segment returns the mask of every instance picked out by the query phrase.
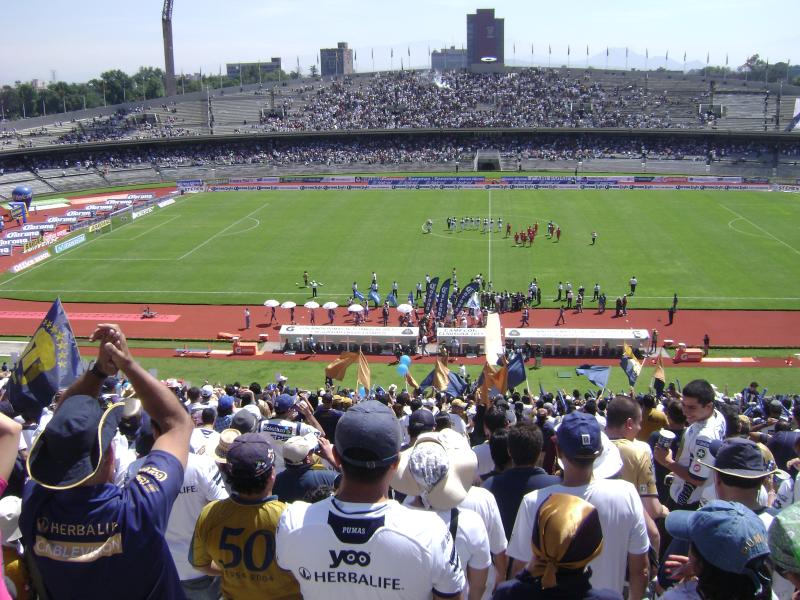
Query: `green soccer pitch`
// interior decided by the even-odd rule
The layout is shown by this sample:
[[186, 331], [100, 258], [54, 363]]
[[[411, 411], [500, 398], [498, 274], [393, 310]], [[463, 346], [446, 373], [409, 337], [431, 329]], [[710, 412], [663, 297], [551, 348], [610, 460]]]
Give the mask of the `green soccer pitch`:
[[[183, 196], [174, 204], [107, 232], [88, 234], [86, 242], [19, 273], [0, 276], [0, 297], [48, 300], [59, 294], [64, 301], [235, 304], [257, 304], [268, 298], [305, 302], [311, 290], [301, 288], [304, 269], [320, 283], [319, 300], [345, 301], [355, 280], [365, 293], [373, 270], [377, 272], [382, 297], [397, 279], [401, 303], [426, 273], [446, 279], [456, 266], [460, 287], [480, 272], [499, 290], [526, 290], [531, 278], [538, 277], [546, 307], [559, 280], [585, 286], [589, 294], [597, 281], [611, 299], [627, 291], [630, 276], [638, 277], [637, 307], [667, 307], [677, 290], [682, 308], [800, 309], [800, 203], [796, 194], [695, 191], [361, 190], [351, 191], [218, 192]], [[482, 234], [478, 231], [447, 233], [446, 216], [503, 219], [503, 233]], [[533, 247], [517, 247], [503, 235], [508, 221], [515, 232], [538, 220], [540, 230]], [[544, 236], [548, 219], [562, 226], [562, 237], [558, 244]], [[424, 234], [421, 227], [428, 218], [433, 220], [433, 233]], [[592, 230], [599, 232], [596, 246], [590, 245]]]

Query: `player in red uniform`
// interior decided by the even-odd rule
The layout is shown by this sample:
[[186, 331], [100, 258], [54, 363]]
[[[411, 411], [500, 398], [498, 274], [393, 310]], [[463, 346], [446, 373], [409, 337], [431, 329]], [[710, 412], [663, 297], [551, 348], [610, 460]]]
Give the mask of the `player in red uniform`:
[[561, 234], [561, 230], [560, 226], [556, 228], [556, 240], [557, 242], [560, 241]]

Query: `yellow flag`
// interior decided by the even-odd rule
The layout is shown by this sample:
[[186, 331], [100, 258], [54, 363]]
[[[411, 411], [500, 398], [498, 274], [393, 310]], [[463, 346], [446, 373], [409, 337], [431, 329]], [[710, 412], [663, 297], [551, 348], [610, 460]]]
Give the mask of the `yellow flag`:
[[328, 365], [325, 370], [325, 376], [340, 381], [344, 379], [348, 367], [354, 363], [360, 356], [354, 352], [343, 352], [340, 357]]
[[449, 382], [449, 369], [446, 363], [446, 359], [441, 358], [437, 358], [436, 366], [434, 370], [433, 387], [439, 391], [443, 391], [447, 389]]
[[358, 365], [357, 384], [362, 386], [367, 390], [371, 389], [371, 373], [369, 365], [363, 353], [359, 350], [358, 357]]
[[409, 387], [410, 387], [415, 390], [419, 388], [419, 385], [414, 379], [411, 375], [410, 372], [406, 372], [405, 379]]

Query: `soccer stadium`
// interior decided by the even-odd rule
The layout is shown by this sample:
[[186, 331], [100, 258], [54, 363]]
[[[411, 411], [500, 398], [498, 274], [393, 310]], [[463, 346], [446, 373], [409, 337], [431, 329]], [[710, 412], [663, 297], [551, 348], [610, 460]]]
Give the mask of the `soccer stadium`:
[[[151, 42], [163, 45], [163, 63], [128, 75], [103, 57], [102, 75], [85, 83], [0, 81], [0, 401], [2, 538], [6, 580], [0, 598], [375, 598], [792, 598], [800, 573], [795, 481], [800, 459], [800, 67], [728, 45], [693, 58], [685, 51], [523, 39], [520, 27], [534, 13], [517, 6], [430, 8], [453, 22], [450, 42], [363, 43], [350, 23], [335, 35], [358, 40], [319, 49], [292, 24], [306, 50], [189, 73], [175, 66], [199, 40], [195, 29], [220, 9], [196, 8], [192, 16], [165, 0]], [[134, 568], [142, 575], [124, 592], [114, 583]], [[67, 51], [61, 70], [78, 67]]]

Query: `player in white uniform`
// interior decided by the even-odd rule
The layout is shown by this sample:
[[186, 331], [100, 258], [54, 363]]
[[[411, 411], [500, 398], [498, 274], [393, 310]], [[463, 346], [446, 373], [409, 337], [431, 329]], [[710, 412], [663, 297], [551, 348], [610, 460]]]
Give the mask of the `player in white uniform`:
[[670, 495], [673, 505], [669, 508], [690, 509], [698, 508], [704, 489], [710, 482], [711, 469], [707, 465], [713, 465], [713, 457], [710, 452], [712, 441], [724, 439], [725, 425], [724, 417], [714, 409], [714, 390], [706, 380], [694, 380], [686, 385], [683, 390], [682, 408], [689, 426], [684, 433], [680, 446], [677, 458], [673, 459], [671, 451], [657, 446], [654, 451], [654, 456], [657, 461], [675, 475], [670, 491]]
[[[275, 462], [274, 466], [276, 475], [285, 469], [282, 449], [285, 442], [289, 439], [296, 436], [305, 436], [309, 434], [323, 435], [323, 429], [314, 417], [313, 413], [305, 400], [300, 400], [296, 397], [281, 393], [275, 401], [274, 409], [277, 415], [260, 423], [260, 431], [268, 434], [272, 446], [275, 451]], [[308, 423], [299, 422], [294, 420], [299, 412], [307, 419]]]
[[334, 452], [342, 467], [342, 482], [335, 496], [312, 505], [297, 501], [283, 513], [276, 536], [277, 560], [280, 567], [290, 571], [298, 582], [305, 600], [341, 598], [351, 600], [384, 599], [459, 598], [466, 581], [448, 528], [436, 514], [411, 510], [387, 498], [389, 483], [398, 465], [401, 440], [399, 424], [390, 408], [376, 401], [364, 401], [349, 409], [337, 424]]

